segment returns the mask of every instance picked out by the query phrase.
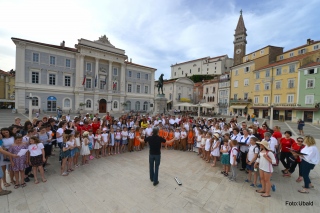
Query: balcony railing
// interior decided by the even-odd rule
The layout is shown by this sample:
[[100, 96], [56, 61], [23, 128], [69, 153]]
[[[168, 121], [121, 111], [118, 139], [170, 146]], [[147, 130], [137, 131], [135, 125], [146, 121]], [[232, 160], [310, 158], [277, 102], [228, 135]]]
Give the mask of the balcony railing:
[[216, 105], [219, 107], [229, 107], [229, 103], [220, 102]]
[[238, 99], [234, 100], [230, 100], [230, 103], [252, 103], [252, 100], [250, 99]]

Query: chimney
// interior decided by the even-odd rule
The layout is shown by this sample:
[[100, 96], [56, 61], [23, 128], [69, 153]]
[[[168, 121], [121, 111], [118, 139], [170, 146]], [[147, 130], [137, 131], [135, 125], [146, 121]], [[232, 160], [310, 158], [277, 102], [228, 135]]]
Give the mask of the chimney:
[[311, 38], [307, 39], [307, 43], [308, 45], [311, 44], [311, 39], [309, 39]]
[[132, 58], [130, 58], [130, 63], [132, 63]]
[[60, 44], [60, 46], [65, 47], [65, 41], [62, 41]]

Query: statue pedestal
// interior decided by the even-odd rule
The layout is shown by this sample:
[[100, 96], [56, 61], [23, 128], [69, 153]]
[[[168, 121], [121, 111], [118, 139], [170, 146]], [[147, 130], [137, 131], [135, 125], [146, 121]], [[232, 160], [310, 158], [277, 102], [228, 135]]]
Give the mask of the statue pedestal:
[[155, 108], [154, 112], [158, 114], [159, 113], [166, 113], [167, 111], [167, 103], [168, 99], [167, 98], [166, 99], [164, 94], [158, 94], [155, 99]]

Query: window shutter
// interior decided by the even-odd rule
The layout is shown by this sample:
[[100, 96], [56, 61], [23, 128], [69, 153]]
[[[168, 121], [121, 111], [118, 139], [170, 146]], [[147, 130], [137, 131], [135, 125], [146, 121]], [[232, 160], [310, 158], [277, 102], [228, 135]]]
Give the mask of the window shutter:
[[308, 74], [308, 70], [304, 70], [304, 75], [307, 75]]
[[317, 71], [317, 68], [314, 68], [314, 72], [316, 75]]

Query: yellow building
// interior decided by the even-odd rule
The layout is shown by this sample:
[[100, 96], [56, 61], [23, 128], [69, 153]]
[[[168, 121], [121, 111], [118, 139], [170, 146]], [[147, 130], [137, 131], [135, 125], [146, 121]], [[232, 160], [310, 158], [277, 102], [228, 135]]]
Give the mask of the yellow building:
[[15, 77], [14, 72], [6, 72], [2, 70], [0, 70], [0, 108], [12, 108], [14, 107], [15, 99]]
[[312, 61], [316, 61], [316, 58], [320, 56], [319, 46], [320, 42], [315, 42], [308, 39], [307, 44], [287, 51], [277, 56], [277, 61], [257, 69], [253, 72], [254, 78], [254, 87], [252, 92], [253, 104], [252, 108], [256, 116], [262, 118], [269, 118], [271, 114], [271, 106], [273, 109], [273, 119], [288, 120], [296, 121], [296, 111], [299, 110], [298, 97], [299, 96], [298, 85], [299, 81], [298, 76], [298, 69]]

